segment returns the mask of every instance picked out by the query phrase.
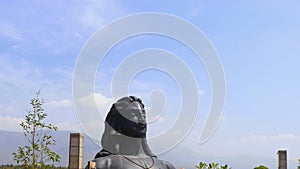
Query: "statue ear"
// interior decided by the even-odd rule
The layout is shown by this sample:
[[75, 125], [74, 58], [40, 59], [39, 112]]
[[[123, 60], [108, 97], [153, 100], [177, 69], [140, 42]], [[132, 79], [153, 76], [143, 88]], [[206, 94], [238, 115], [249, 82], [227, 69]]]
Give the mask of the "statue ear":
[[112, 136], [114, 136], [118, 133], [111, 127], [109, 123], [105, 122], [105, 130], [102, 136], [101, 141], [102, 148], [112, 153], [116, 153], [116, 149], [115, 148], [117, 147], [115, 147], [118, 141], [117, 141], [115, 137]]

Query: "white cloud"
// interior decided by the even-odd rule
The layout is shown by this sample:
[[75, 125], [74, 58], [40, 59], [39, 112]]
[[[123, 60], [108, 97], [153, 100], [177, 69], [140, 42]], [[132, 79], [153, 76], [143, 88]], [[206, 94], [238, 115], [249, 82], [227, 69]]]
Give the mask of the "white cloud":
[[55, 101], [57, 100], [51, 101], [47, 104], [50, 106], [61, 107], [68, 107], [72, 106], [72, 102], [71, 101], [67, 99], [62, 99], [64, 100]]
[[76, 107], [77, 117], [81, 124], [81, 125], [87, 133], [89, 135], [95, 139], [99, 137], [99, 132], [101, 133], [103, 129], [104, 125], [104, 120], [109, 109], [113, 101], [114, 100], [105, 96], [100, 93], [91, 93], [90, 95], [86, 96], [83, 97], [78, 100]]
[[109, 98], [105, 96], [100, 93], [91, 93], [90, 95], [86, 96], [83, 97], [79, 99], [79, 103], [84, 106], [94, 106], [93, 102], [94, 103], [96, 103], [96, 104], [98, 108], [98, 109], [103, 110], [108, 110], [112, 103], [113, 103], [113, 99], [111, 98]]
[[77, 124], [73, 123], [67, 122], [64, 122], [55, 124], [58, 128], [60, 130], [64, 130], [78, 132], [83, 132], [82, 128], [81, 128], [80, 124], [76, 123]]
[[9, 115], [15, 115], [19, 112], [18, 111], [15, 107], [2, 104], [0, 104], [0, 106], [1, 114], [4, 115], [2, 114]]
[[252, 143], [258, 142], [262, 143], [263, 142], [272, 142], [289, 141], [293, 141], [300, 140], [300, 137], [297, 137], [296, 135], [288, 133], [288, 134], [269, 135], [265, 135], [253, 134], [239, 140], [231, 141], [234, 142]]
[[293, 134], [280, 134], [276, 136], [276, 139], [285, 140], [295, 140], [300, 138], [298, 137]]
[[22, 131], [22, 127], [19, 125], [21, 121], [25, 120], [21, 118], [17, 118], [9, 116], [0, 116], [0, 130], [11, 131]]

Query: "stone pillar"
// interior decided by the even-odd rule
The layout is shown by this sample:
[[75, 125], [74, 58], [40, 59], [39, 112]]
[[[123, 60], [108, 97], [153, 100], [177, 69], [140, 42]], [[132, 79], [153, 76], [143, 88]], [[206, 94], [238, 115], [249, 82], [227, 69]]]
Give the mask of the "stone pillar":
[[285, 150], [278, 150], [277, 155], [278, 153], [278, 169], [287, 169], [287, 151]]
[[84, 138], [83, 134], [79, 133], [71, 133], [70, 136], [69, 153], [69, 169], [83, 169], [83, 148]]

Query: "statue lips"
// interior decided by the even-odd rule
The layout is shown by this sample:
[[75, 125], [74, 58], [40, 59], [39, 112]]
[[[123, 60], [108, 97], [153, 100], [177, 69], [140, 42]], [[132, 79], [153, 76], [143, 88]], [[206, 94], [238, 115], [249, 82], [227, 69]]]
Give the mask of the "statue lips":
[[143, 123], [138, 123], [136, 126], [137, 129], [140, 130], [144, 130], [146, 127], [147, 126]]
[[136, 128], [136, 133], [139, 133], [140, 136], [144, 136], [146, 133], [146, 127], [145, 123], [138, 123], [135, 128]]

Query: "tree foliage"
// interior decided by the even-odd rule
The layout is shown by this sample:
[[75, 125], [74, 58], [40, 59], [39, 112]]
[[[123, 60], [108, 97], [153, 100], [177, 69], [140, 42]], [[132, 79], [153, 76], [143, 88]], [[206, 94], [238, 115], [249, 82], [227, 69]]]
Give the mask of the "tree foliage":
[[200, 162], [199, 165], [195, 166], [195, 168], [200, 169], [232, 169], [227, 167], [229, 166], [226, 165], [222, 166], [221, 166], [217, 163], [207, 163], [209, 164], [202, 162]]
[[260, 166], [253, 168], [256, 169], [267, 169], [269, 168], [263, 165], [260, 165]]
[[[0, 169], [28, 169], [24, 166], [16, 165], [9, 164], [7, 165], [0, 165]], [[42, 169], [68, 169], [68, 167], [64, 167], [60, 166], [57, 167], [49, 165], [47, 165]]]
[[18, 147], [17, 152], [13, 154], [14, 161], [18, 164], [20, 164], [26, 168], [32, 169], [43, 168], [47, 168], [51, 162], [50, 166], [54, 166], [54, 162], [59, 162], [61, 158], [59, 155], [50, 149], [50, 146], [56, 144], [55, 140], [51, 134], [50, 135], [51, 131], [55, 131], [59, 128], [51, 124], [47, 124], [44, 119], [47, 117], [47, 113], [45, 113], [43, 108], [44, 100], [39, 98], [40, 90], [39, 90], [34, 98], [30, 100], [31, 107], [32, 105], [32, 110], [28, 111], [24, 121], [21, 122], [20, 125], [23, 129], [23, 132], [28, 144], [23, 147]]

